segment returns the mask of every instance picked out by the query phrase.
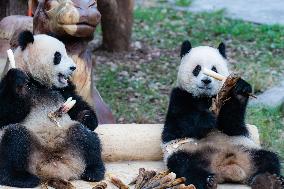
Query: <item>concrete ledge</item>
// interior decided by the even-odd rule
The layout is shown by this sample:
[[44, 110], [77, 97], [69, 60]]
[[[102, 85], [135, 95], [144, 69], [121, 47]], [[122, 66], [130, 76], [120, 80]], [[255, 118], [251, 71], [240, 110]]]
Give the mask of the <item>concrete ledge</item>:
[[[118, 162], [108, 163], [106, 164], [107, 172], [112, 174], [120, 178], [123, 182], [127, 184], [132, 181], [132, 180], [138, 173], [138, 169], [142, 167], [153, 170], [166, 170], [162, 161], [126, 161], [124, 162]], [[72, 183], [76, 188], [77, 189], [91, 189], [94, 187], [94, 183], [82, 181], [73, 181]], [[241, 185], [231, 185], [225, 184], [227, 185], [220, 185], [219, 184], [218, 189], [249, 189], [249, 187]], [[108, 189], [118, 189], [118, 188], [111, 184], [111, 183], [107, 182], [108, 186]], [[16, 189], [12, 187], [3, 186], [0, 186], [1, 189]], [[40, 186], [35, 189], [42, 189]], [[131, 189], [135, 188], [132, 185]], [[49, 187], [49, 189], [52, 189], [52, 187]]]

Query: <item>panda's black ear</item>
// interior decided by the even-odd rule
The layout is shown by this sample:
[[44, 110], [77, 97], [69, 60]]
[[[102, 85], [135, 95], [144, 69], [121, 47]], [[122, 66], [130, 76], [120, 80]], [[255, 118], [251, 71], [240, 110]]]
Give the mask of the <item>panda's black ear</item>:
[[225, 58], [227, 58], [226, 55], [226, 47], [224, 43], [222, 42], [221, 42], [218, 47], [218, 49], [221, 55]]
[[21, 32], [18, 39], [19, 46], [20, 46], [23, 51], [27, 46], [29, 43], [33, 43], [34, 42], [34, 38], [33, 33], [27, 30], [22, 32]]
[[188, 53], [189, 53], [192, 47], [190, 41], [187, 40], [183, 42], [181, 47], [180, 58], [181, 58]]

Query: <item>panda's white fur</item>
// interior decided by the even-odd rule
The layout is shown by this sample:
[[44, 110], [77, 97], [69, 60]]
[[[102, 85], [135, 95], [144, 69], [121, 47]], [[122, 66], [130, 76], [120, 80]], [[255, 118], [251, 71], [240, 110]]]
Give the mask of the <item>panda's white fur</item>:
[[[15, 51], [15, 58], [17, 66], [32, 74], [32, 76], [44, 85], [53, 86], [60, 88], [67, 86], [67, 82], [62, 76], [68, 78], [73, 72], [69, 67], [76, 67], [76, 65], [73, 61], [67, 54], [64, 44], [60, 41], [50, 36], [44, 34], [34, 35], [34, 41], [32, 45], [28, 45], [24, 51], [22, 52], [21, 48], [17, 48]], [[61, 55], [61, 59], [60, 64], [54, 65], [53, 61], [55, 52], [59, 52]]]
[[[229, 72], [227, 64], [227, 60], [221, 55], [217, 49], [207, 46], [200, 46], [191, 49], [189, 53], [188, 53], [182, 57], [178, 72], [177, 78], [177, 82], [178, 86], [193, 94], [195, 96], [201, 96], [206, 95], [211, 96], [216, 95], [222, 85], [222, 82], [211, 78], [203, 73], [204, 68], [211, 70], [214, 65], [217, 69], [218, 73], [224, 76], [228, 76]], [[197, 65], [200, 65], [202, 69], [201, 70], [197, 77], [194, 77], [192, 73], [194, 69]], [[205, 89], [202, 80], [207, 79], [211, 80], [211, 84], [209, 85], [210, 89]]]

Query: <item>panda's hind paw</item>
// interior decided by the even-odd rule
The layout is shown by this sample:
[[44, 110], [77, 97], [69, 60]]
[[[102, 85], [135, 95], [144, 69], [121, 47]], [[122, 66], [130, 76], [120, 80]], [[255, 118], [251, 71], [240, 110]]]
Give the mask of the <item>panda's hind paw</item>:
[[284, 178], [283, 176], [279, 176], [275, 174], [271, 175], [273, 174], [267, 173], [263, 173], [265, 174], [260, 174], [256, 176], [252, 182], [251, 187], [253, 189], [284, 189]]
[[40, 180], [37, 176], [33, 175], [31, 175], [27, 178], [25, 178], [25, 184], [26, 182], [25, 187], [35, 187], [39, 185], [40, 184]]
[[207, 177], [206, 181], [207, 189], [216, 189], [217, 187], [217, 181], [215, 175], [211, 174]]
[[276, 185], [280, 185], [278, 186], [282, 189], [284, 189], [284, 177], [280, 175], [280, 176], [273, 175], [277, 178], [276, 179], [278, 184]]

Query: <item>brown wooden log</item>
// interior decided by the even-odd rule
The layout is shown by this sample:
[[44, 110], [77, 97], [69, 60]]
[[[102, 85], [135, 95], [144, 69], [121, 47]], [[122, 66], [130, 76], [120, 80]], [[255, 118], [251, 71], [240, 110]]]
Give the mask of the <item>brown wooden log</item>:
[[133, 14], [134, 0], [98, 0], [98, 8], [102, 15], [102, 19], [101, 23], [103, 35], [103, 43], [102, 48], [112, 52], [126, 51], [129, 50], [131, 41], [132, 26], [133, 22]]

